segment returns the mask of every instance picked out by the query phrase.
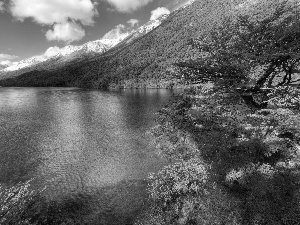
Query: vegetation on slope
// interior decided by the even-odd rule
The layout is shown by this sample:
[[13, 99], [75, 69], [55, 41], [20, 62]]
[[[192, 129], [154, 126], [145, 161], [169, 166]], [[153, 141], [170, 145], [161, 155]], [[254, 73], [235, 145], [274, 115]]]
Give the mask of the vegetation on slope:
[[230, 5], [225, 1], [213, 1], [205, 0], [203, 1], [197, 1], [191, 5], [173, 12], [161, 25], [146, 35], [139, 38], [128, 44], [117, 46], [104, 54], [78, 62], [70, 63], [60, 68], [49, 71], [35, 71], [24, 74], [14, 79], [0, 80], [0, 86], [73, 86], [97, 88], [130, 87], [170, 87], [179, 80], [174, 76], [176, 69], [173, 64], [177, 62], [196, 58], [198, 53], [188, 44], [191, 39], [197, 37], [201, 34], [207, 33], [216, 23], [219, 23], [227, 12]]
[[223, 23], [217, 26], [206, 36], [193, 41], [195, 47], [203, 54], [198, 60], [179, 63], [183, 76], [191, 82], [199, 84], [174, 100], [160, 111], [157, 118], [157, 126], [153, 128], [152, 132], [160, 153], [172, 163], [159, 172], [150, 176], [152, 182], [149, 188], [154, 205], [138, 224], [212, 224], [271, 225], [276, 224], [287, 225], [300, 223], [300, 151], [300, 124], [299, 120], [300, 100], [300, 90], [292, 84], [297, 76], [300, 58], [299, 53], [300, 30], [299, 15], [299, 4], [292, 0], [265, 0], [255, 2], [250, 0], [232, 9], [231, 14], [224, 18]]

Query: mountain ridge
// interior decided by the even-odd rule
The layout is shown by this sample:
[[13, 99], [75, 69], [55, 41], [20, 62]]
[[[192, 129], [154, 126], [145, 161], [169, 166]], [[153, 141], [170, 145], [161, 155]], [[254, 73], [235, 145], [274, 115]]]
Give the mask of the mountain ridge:
[[[141, 26], [135, 30], [133, 30], [125, 36], [113, 39], [103, 39], [87, 42], [80, 46], [68, 45], [60, 49], [58, 53], [52, 56], [47, 58], [43, 56], [34, 56], [27, 59], [23, 60], [12, 66], [0, 69], [0, 76], [2, 79], [15, 77], [28, 72], [36, 70], [52, 70], [62, 66], [64, 66], [59, 64], [72, 62], [72, 60], [77, 61], [78, 58], [84, 58], [84, 59], [93, 57], [95, 55], [101, 54], [107, 51], [117, 45], [121, 45], [125, 44], [122, 40], [126, 39], [126, 44], [141, 36], [144, 35], [160, 24], [168, 15], [163, 15], [157, 19], [150, 21], [144, 25]], [[130, 36], [130, 38], [126, 37]]]
[[192, 38], [198, 37], [201, 33], [205, 33], [219, 23], [232, 5], [228, 1], [222, 0], [217, 2], [208, 0], [201, 1], [196, 1], [171, 13], [161, 24], [150, 31], [146, 34], [136, 38], [129, 42], [124, 41], [102, 54], [97, 54], [79, 62], [77, 61], [70, 62], [64, 66], [50, 71], [33, 71], [23, 74], [16, 79], [8, 79], [0, 81], [0, 85], [5, 86], [74, 86], [79, 87], [107, 89], [124, 88], [170, 88], [180, 82], [176, 77], [176, 67], [174, 63], [199, 57], [199, 52], [193, 49], [189, 43]]
[[6, 72], [15, 71], [24, 68], [34, 66], [39, 63], [41, 63], [52, 59], [71, 56], [69, 55], [82, 52], [90, 53], [94, 52], [95, 53], [102, 53], [108, 49], [116, 45], [120, 40], [108, 40], [104, 39], [100, 40], [90, 41], [80, 46], [68, 45], [60, 49], [57, 53], [47, 59], [44, 55], [35, 56], [22, 60], [14, 65], [6, 68], [1, 72]]

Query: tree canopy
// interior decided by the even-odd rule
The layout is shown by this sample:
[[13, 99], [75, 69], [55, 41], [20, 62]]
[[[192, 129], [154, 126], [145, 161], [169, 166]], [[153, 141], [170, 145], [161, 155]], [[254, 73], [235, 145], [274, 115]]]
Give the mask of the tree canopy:
[[247, 1], [232, 8], [232, 12], [207, 35], [191, 40], [190, 44], [202, 54], [198, 59], [176, 63], [180, 70], [178, 77], [194, 85], [172, 101], [158, 113], [157, 126], [152, 129], [152, 134], [156, 141], [156, 145], [161, 155], [170, 159], [170, 164], [157, 174], [151, 176], [150, 191], [154, 200], [156, 220], [145, 224], [165, 224], [281, 224], [300, 224], [300, 218], [300, 163], [300, 118], [299, 111], [300, 95], [298, 87], [294, 85], [298, 81], [300, 32], [299, 25], [299, 5], [298, 1], [265, 0], [261, 1]]

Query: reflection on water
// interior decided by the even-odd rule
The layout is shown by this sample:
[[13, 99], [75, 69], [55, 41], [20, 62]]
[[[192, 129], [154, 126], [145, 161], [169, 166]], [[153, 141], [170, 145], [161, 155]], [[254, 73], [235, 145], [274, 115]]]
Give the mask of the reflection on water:
[[[131, 215], [130, 211], [137, 210], [145, 197], [145, 192], [143, 180], [150, 171], [155, 171], [164, 164], [155, 154], [148, 138], [145, 133], [153, 124], [154, 113], [170, 98], [171, 92], [164, 90], [142, 90], [111, 92], [103, 92], [96, 90], [87, 90], [68, 88], [0, 88], [0, 183], [12, 183], [20, 181], [25, 181], [33, 177], [37, 180], [36, 185], [40, 186], [47, 185], [47, 199], [56, 200], [74, 196], [94, 200], [89, 202], [90, 212], [98, 212], [87, 215], [93, 221], [103, 221], [98, 224], [121, 224], [122, 217]], [[116, 222], [107, 222], [109, 219]]]

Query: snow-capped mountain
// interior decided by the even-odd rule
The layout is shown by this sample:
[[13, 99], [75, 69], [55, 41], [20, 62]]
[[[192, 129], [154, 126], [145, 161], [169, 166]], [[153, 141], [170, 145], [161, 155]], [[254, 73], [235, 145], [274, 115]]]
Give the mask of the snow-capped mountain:
[[92, 41], [85, 43], [80, 50], [85, 50], [86, 53], [94, 52], [95, 53], [100, 53], [104, 52], [113, 47], [121, 41], [124, 39], [99, 39], [101, 40]]
[[[191, 51], [191, 47], [188, 43], [191, 38], [197, 38], [208, 29], [212, 29], [213, 25], [219, 22], [219, 17], [215, 17], [205, 16], [212, 12], [218, 12], [219, 8], [223, 7], [221, 2], [216, 9], [213, 5], [208, 4], [208, 8], [204, 7], [202, 1], [196, 1], [191, 5], [185, 6], [171, 12], [169, 16], [165, 16], [158, 20], [153, 20], [132, 32], [125, 26], [117, 26], [112, 30], [121, 31], [106, 37], [107, 40], [124, 33], [130, 33], [129, 36], [108, 51], [102, 54], [87, 53], [78, 58], [72, 54], [68, 56], [68, 61], [58, 57], [42, 63], [37, 66], [23, 69], [14, 73], [0, 75], [0, 83], [3, 86], [72, 86], [90, 88], [123, 88], [168, 87], [173, 84], [174, 79], [173, 75], [174, 63], [195, 57], [197, 57], [197, 51]], [[144, 31], [149, 33], [143, 35]], [[189, 24], [196, 24], [192, 26]]]
[[35, 56], [24, 60], [22, 60], [19, 62], [15, 63], [12, 65], [8, 67], [3, 70], [5, 72], [18, 70], [29, 66], [34, 65], [42, 61], [41, 57], [39, 56]]
[[153, 30], [155, 28], [159, 26], [169, 15], [167, 14], [165, 14], [155, 20], [151, 20], [144, 25], [135, 30], [134, 30], [125, 38], [124, 39], [121, 43], [126, 43], [126, 44], [137, 38], [142, 36]]
[[[126, 44], [137, 38], [146, 34], [161, 24], [163, 20], [167, 18], [169, 15], [164, 15], [159, 18], [155, 20], [152, 20], [137, 29], [127, 33], [125, 33], [117, 39], [110, 39], [104, 38], [99, 40], [91, 41], [79, 46], [69, 45], [62, 48], [54, 47], [51, 49], [53, 50], [50, 54], [46, 54], [32, 57], [13, 64], [13, 65], [6, 68], [0, 68], [0, 73], [14, 72], [15, 71], [18, 73], [22, 73], [21, 69], [44, 69], [46, 63], [52, 61], [56, 61], [57, 63], [61, 63], [69, 61], [75, 58], [79, 58], [84, 55], [88, 54], [97, 53], [103, 53], [120, 43]], [[42, 67], [44, 68], [37, 68]]]
[[99, 39], [101, 40], [91, 41], [79, 46], [75, 46], [71, 45], [65, 46], [66, 47], [60, 49], [60, 51], [57, 56], [61, 56], [65, 57], [70, 55], [75, 52], [83, 51], [86, 53], [90, 53], [92, 52], [97, 53], [101, 53], [111, 48], [121, 41], [122, 40], [114, 39]]
[[50, 57], [44, 56], [46, 55], [34, 56], [16, 63], [13, 65], [3, 69], [2, 71], [5, 72], [13, 71], [21, 69], [27, 67], [33, 66], [37, 64], [50, 59], [51, 58], [63, 57], [67, 57], [71, 55], [71, 54], [78, 53], [78, 55], [82, 54], [83, 53], [102, 53], [106, 51], [114, 46], [119, 42], [122, 40], [112, 39], [103, 39], [101, 40], [91, 41], [79, 46], [69, 45], [59, 49], [59, 51], [55, 54]]
[[74, 52], [78, 51], [82, 49], [82, 46], [77, 46], [69, 45], [67, 46], [66, 46], [60, 49], [60, 50], [57, 54], [56, 56], [67, 56], [73, 53]]
[[182, 8], [182, 9], [187, 7], [193, 4], [196, 0], [191, 0], [180, 8]]
[[149, 21], [149, 22], [139, 28], [138, 28], [136, 32], [143, 34], [150, 32], [150, 31], [159, 26], [162, 22], [163, 21], [170, 15], [167, 14], [160, 16], [158, 19]]

